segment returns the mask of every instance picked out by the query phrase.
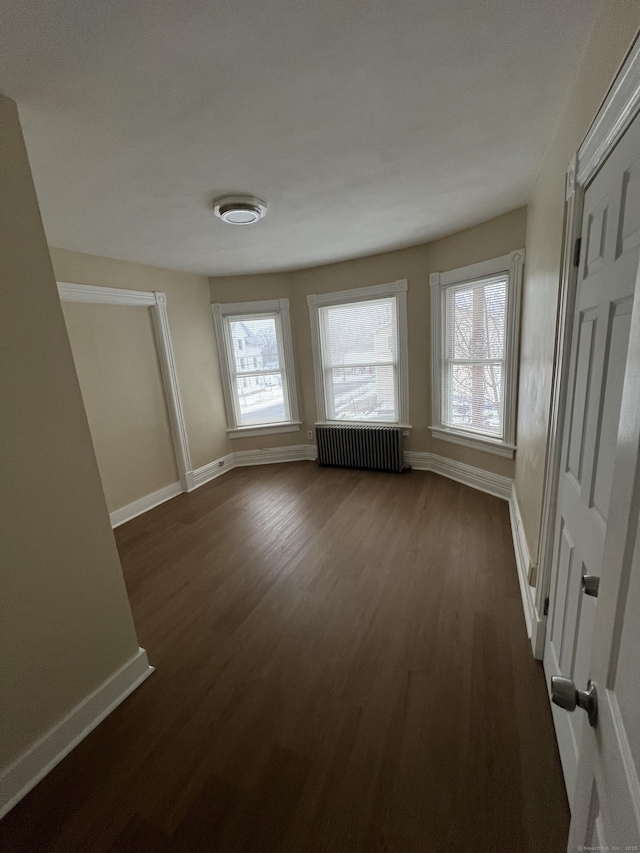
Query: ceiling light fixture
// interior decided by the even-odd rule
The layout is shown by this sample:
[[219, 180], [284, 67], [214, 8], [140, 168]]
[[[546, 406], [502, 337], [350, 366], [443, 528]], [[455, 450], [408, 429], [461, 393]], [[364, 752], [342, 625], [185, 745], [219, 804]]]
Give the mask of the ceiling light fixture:
[[257, 222], [265, 216], [267, 211], [267, 207], [266, 203], [254, 197], [253, 196], [227, 196], [214, 201], [214, 213], [225, 222], [234, 225], [248, 225]]

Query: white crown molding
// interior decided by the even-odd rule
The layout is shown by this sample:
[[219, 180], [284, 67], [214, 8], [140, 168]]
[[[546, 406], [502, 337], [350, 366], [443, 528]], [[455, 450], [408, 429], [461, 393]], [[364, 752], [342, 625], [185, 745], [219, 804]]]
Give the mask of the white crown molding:
[[190, 475], [192, 466], [190, 457], [187, 432], [180, 392], [167, 312], [167, 298], [165, 292], [149, 292], [62, 282], [57, 282], [60, 300], [85, 303], [106, 304], [150, 308], [151, 310], [162, 377], [176, 459], [182, 485], [186, 491], [193, 487]]
[[112, 528], [115, 528], [182, 493], [184, 490], [180, 482], [175, 482], [154, 492], [123, 507], [110, 513], [110, 517]]
[[583, 187], [591, 180], [632, 122], [640, 108], [640, 40], [636, 40], [626, 57], [594, 121], [578, 151], [577, 180]]
[[78, 744], [92, 731], [155, 670], [148, 662], [145, 650], [140, 648], [135, 656], [74, 708], [71, 712], [0, 774], [0, 819], [14, 806]]

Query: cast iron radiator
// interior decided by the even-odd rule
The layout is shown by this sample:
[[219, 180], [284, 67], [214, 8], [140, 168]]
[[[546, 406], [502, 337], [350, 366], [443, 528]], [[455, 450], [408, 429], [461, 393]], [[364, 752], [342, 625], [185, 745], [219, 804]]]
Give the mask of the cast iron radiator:
[[377, 470], [400, 473], [403, 469], [402, 436], [402, 429], [397, 427], [373, 426], [316, 426], [316, 431], [319, 465]]

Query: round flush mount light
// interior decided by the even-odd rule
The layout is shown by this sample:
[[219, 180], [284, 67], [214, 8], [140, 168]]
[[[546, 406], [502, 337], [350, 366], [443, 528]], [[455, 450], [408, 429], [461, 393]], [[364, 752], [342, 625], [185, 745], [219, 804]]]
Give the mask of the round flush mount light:
[[225, 222], [234, 225], [248, 225], [257, 222], [265, 216], [267, 211], [267, 207], [266, 203], [254, 197], [248, 196], [227, 196], [214, 201], [214, 213]]

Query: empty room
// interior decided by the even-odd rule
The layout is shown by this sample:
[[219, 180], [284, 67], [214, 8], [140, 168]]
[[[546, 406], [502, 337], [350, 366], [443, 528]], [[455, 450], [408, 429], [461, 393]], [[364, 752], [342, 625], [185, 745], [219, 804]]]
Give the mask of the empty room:
[[0, 417], [1, 431], [0, 852], [5, 853], [549, 853], [590, 850], [640, 850], [640, 6], [637, 0], [345, 0], [236, 2], [55, 0], [45, 3], [0, 2]]

